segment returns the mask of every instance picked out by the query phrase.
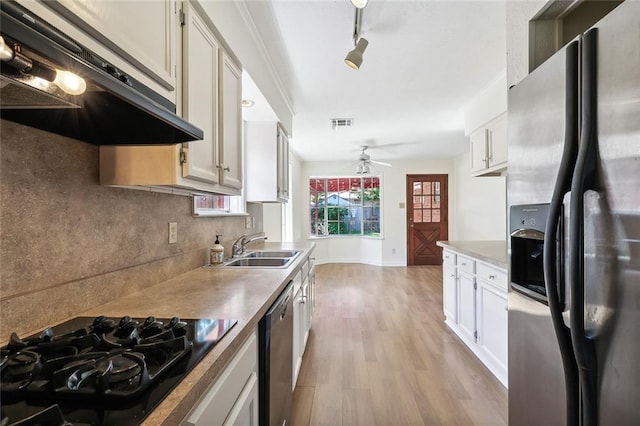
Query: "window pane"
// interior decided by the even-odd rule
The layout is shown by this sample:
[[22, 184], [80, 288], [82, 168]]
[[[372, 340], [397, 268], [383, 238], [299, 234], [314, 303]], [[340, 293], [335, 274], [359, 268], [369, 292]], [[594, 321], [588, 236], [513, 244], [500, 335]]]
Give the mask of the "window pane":
[[440, 210], [438, 209], [433, 209], [432, 212], [432, 222], [440, 222]]
[[432, 193], [431, 188], [431, 182], [423, 182], [422, 185], [424, 190], [424, 194], [430, 194]]
[[433, 193], [436, 195], [440, 195], [440, 182], [433, 182]]
[[416, 223], [421, 223], [423, 220], [423, 211], [420, 209], [414, 209], [413, 218], [413, 222]]
[[426, 208], [430, 208], [431, 206], [431, 196], [425, 196], [424, 199], [424, 203], [423, 207]]
[[417, 209], [423, 208], [422, 207], [422, 199], [425, 197], [421, 196], [414, 196], [413, 199], [413, 207]]
[[433, 199], [432, 207], [435, 208], [440, 208], [440, 196], [438, 195], [436, 196], [434, 196]]
[[423, 214], [422, 218], [424, 223], [432, 222], [431, 221], [431, 210], [425, 209], [424, 211], [423, 209]]
[[340, 235], [380, 235], [380, 179], [376, 177], [332, 177], [330, 178], [309, 178], [310, 212], [310, 235], [315, 236]]
[[418, 195], [422, 193], [422, 184], [419, 182], [414, 182], [413, 185], [413, 193], [414, 195]]

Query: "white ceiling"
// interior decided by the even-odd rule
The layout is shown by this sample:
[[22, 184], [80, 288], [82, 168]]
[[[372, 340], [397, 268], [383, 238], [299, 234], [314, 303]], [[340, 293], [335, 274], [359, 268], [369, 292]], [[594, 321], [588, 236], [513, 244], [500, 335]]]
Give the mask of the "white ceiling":
[[[363, 13], [361, 36], [369, 41], [362, 67], [356, 71], [346, 66], [342, 59], [353, 46], [354, 8], [349, 0], [298, 1], [286, 0], [247, 2], [247, 6], [267, 47], [281, 79], [291, 90], [290, 95], [295, 112], [291, 147], [305, 161], [356, 160], [361, 145], [369, 145], [372, 159], [380, 160], [428, 158], [434, 159], [451, 158], [468, 149], [468, 140], [464, 136], [464, 106], [487, 85], [504, 73], [506, 56], [505, 31], [505, 1], [444, 1], [422, 0], [415, 1], [371, 0]], [[330, 118], [354, 118], [354, 126], [333, 131], [330, 125]]]

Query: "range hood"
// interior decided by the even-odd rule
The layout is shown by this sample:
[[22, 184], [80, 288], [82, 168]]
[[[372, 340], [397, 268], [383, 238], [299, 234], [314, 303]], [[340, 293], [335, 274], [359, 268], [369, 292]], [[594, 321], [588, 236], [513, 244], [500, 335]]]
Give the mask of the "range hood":
[[[57, 29], [13, 1], [1, 0], [0, 5], [0, 60], [0, 118], [9, 120], [97, 145], [169, 145], [203, 139], [203, 131], [176, 115], [174, 104], [86, 48]], [[82, 94], [69, 90], [59, 83], [62, 71], [75, 74], [86, 87]]]

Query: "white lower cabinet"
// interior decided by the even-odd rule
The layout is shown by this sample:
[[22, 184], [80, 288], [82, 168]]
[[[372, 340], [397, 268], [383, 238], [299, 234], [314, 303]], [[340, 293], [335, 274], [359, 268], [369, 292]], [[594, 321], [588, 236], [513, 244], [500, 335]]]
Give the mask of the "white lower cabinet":
[[486, 362], [491, 363], [494, 369], [500, 371], [506, 371], [507, 365], [507, 346], [508, 332], [507, 327], [508, 321], [507, 302], [507, 298], [503, 291], [491, 285], [480, 280], [478, 284], [477, 299], [478, 297], [477, 310], [477, 344], [486, 356]]
[[205, 392], [199, 401], [183, 421], [182, 425], [195, 426], [207, 425], [205, 426], [227, 425], [258, 426], [258, 354], [257, 331], [254, 331], [218, 378]]
[[[315, 300], [315, 277], [312, 263], [314, 259], [308, 258], [302, 265], [300, 271], [294, 280], [294, 292], [296, 292], [294, 299], [294, 320], [293, 337], [292, 390], [295, 388], [308, 338], [311, 327]], [[295, 287], [299, 281], [299, 289]]]
[[447, 324], [501, 382], [507, 387], [508, 316], [507, 311], [507, 272], [503, 269], [471, 257], [453, 252], [446, 248], [443, 252], [443, 309]]
[[459, 273], [458, 286], [458, 292], [459, 296], [458, 301], [458, 326], [468, 340], [473, 341], [475, 340], [476, 325], [476, 300], [475, 277], [465, 272]]

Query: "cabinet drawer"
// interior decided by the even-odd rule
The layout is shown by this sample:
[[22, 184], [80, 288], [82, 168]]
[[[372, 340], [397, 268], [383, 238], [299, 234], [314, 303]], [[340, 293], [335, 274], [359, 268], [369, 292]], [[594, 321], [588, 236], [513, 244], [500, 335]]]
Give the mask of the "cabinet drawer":
[[507, 290], [507, 276], [506, 271], [484, 263], [478, 261], [477, 268], [477, 278], [484, 281], [491, 283], [502, 289]]
[[453, 252], [447, 250], [443, 250], [443, 263], [444, 265], [448, 265], [455, 266], [456, 264], [456, 254]]
[[475, 260], [472, 258], [457, 254], [457, 266], [461, 271], [466, 272], [470, 274], [475, 274]]
[[183, 422], [183, 426], [219, 425], [223, 423], [241, 395], [243, 389], [252, 376], [257, 373], [257, 337], [255, 331], [247, 340], [222, 373], [204, 394], [195, 407]]

